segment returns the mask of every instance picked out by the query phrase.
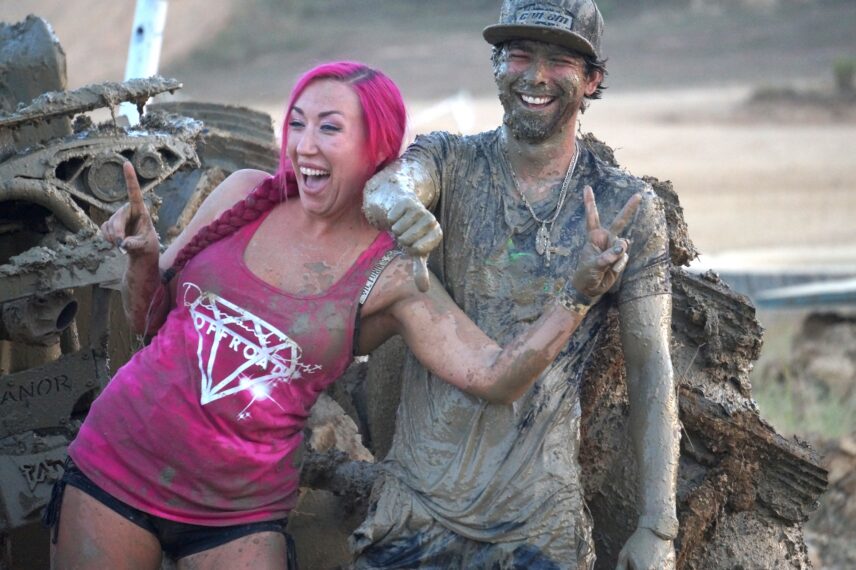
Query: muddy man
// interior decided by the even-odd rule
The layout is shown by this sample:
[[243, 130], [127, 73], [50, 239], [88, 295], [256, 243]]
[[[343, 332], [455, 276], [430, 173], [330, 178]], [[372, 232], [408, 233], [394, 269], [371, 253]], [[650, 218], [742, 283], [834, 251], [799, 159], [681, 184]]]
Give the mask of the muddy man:
[[[407, 252], [417, 257], [432, 253], [431, 264], [458, 305], [490, 336], [502, 344], [539, 316], [543, 305], [566, 280], [586, 246], [585, 188], [592, 187], [601, 217], [611, 220], [634, 193], [641, 192], [644, 199], [622, 237], [630, 240], [629, 261], [621, 278], [602, 298], [577, 300], [591, 309], [565, 349], [522, 399], [511, 405], [491, 405], [433, 377], [409, 355], [405, 367], [395, 437], [367, 519], [351, 538], [358, 568], [592, 568], [595, 557], [578, 464], [580, 429], [580, 382], [610, 308], [618, 309], [630, 400], [631, 432], [639, 470], [640, 511], [636, 529], [620, 553], [619, 570], [673, 568], [677, 524], [675, 498], [679, 437], [670, 344], [671, 295], [667, 236], [663, 208], [648, 184], [599, 160], [576, 135], [577, 119], [589, 100], [600, 98], [605, 71], [601, 47], [603, 20], [592, 0], [504, 0], [498, 24], [487, 27], [482, 34], [493, 46], [492, 65], [505, 115], [501, 127], [470, 137], [438, 132], [419, 137], [400, 159], [375, 176], [366, 187], [363, 211], [376, 226], [391, 229]], [[442, 244], [435, 217], [445, 232]], [[603, 247], [616, 236], [603, 235]]]

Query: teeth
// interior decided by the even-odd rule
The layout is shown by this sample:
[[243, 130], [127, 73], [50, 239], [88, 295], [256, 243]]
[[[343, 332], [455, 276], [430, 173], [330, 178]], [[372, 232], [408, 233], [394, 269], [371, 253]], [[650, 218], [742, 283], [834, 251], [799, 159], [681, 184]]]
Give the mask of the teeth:
[[321, 170], [314, 169], [305, 167], [300, 167], [300, 172], [305, 176], [325, 176], [329, 175], [329, 171]]
[[528, 104], [539, 105], [543, 105], [549, 103], [552, 99], [549, 97], [535, 97], [521, 94], [521, 97], [524, 102]]

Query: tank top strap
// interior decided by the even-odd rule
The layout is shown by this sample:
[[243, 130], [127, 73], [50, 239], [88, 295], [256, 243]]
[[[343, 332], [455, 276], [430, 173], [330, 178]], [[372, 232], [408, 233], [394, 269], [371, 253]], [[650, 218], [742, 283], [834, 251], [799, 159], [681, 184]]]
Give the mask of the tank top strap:
[[402, 250], [390, 248], [377, 261], [372, 268], [364, 287], [363, 288], [358, 303], [360, 306], [364, 305], [381, 274], [384, 270], [394, 258], [405, 254]]
[[352, 349], [354, 358], [359, 356], [358, 351], [359, 336], [361, 327], [361, 318], [362, 308], [380, 276], [392, 260], [404, 253], [400, 250], [395, 248], [394, 238], [387, 232], [383, 232], [367, 251], [371, 253], [369, 257], [372, 261], [370, 270], [357, 300], [354, 321], [354, 328], [352, 338]]
[[359, 275], [358, 281], [352, 284], [357, 286], [356, 291], [359, 299], [362, 299], [362, 293], [367, 285], [376, 281], [383, 268], [377, 268], [379, 262], [393, 250], [395, 243], [391, 235], [387, 232], [380, 232], [370, 245], [358, 258], [355, 262], [350, 273], [355, 276]]

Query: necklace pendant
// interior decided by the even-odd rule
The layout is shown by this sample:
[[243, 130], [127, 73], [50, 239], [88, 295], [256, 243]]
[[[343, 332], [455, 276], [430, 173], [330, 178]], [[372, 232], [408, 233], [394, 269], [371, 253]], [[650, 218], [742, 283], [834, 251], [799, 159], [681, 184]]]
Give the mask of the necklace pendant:
[[542, 256], [548, 253], [551, 246], [551, 240], [549, 231], [546, 224], [542, 224], [539, 229], [536, 235], [535, 248], [537, 253]]

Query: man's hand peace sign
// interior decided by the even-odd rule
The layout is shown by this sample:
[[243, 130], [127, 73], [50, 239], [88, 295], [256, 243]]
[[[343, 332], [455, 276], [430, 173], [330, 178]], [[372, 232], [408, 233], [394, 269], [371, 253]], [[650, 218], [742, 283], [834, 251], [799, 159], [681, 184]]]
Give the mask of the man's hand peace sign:
[[582, 250], [576, 271], [570, 281], [577, 292], [591, 299], [595, 299], [610, 289], [616, 281], [628, 262], [628, 241], [618, 236], [633, 218], [642, 199], [641, 194], [635, 194], [627, 202], [608, 228], [604, 228], [601, 224], [593, 192], [590, 186], [584, 188], [584, 201], [588, 239]]
[[143, 199], [142, 192], [134, 168], [129, 162], [124, 162], [123, 169], [128, 195], [128, 202], [118, 209], [101, 227], [101, 232], [104, 238], [131, 256], [159, 254], [159, 240], [150, 215]]

